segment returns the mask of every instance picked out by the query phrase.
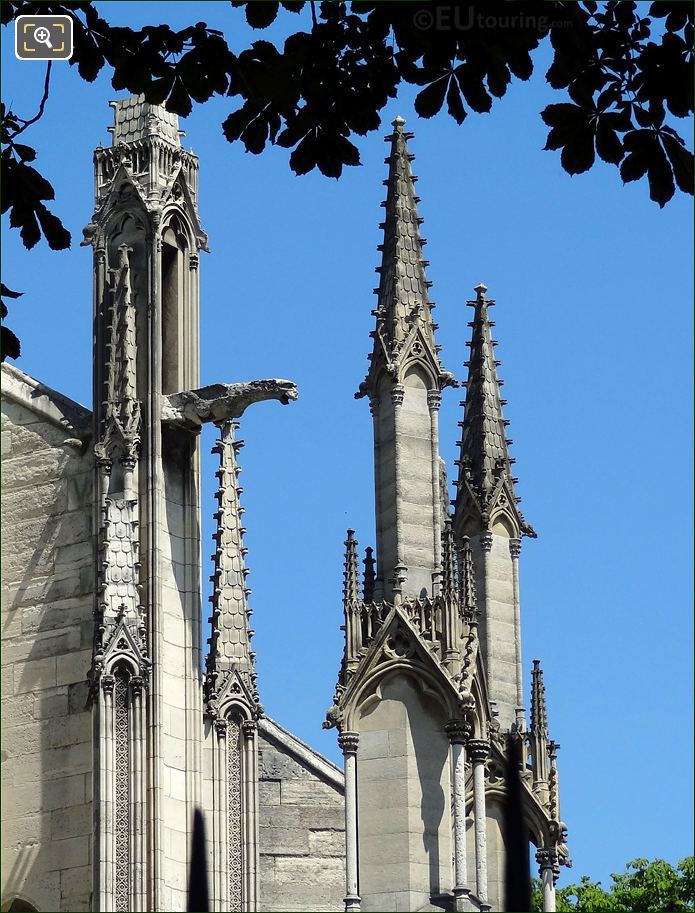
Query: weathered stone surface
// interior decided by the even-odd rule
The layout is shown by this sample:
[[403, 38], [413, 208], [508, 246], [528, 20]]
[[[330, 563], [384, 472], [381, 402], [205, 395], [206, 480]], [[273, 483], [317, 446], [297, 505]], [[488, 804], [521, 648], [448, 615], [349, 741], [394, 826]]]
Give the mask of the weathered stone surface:
[[3, 897], [14, 892], [28, 898], [42, 910], [90, 910], [91, 881], [90, 848], [92, 829], [91, 789], [87, 788], [87, 773], [92, 768], [91, 715], [84, 710], [85, 688], [80, 684], [81, 706], [67, 685], [77, 679], [84, 682], [91, 652], [84, 649], [83, 626], [92, 620], [91, 455], [63, 442], [76, 435], [68, 428], [59, 426], [6, 397], [2, 404], [4, 434], [10, 438], [11, 458], [3, 460], [3, 515], [13, 519], [2, 528], [3, 600], [3, 765], [3, 841], [9, 841], [3, 854]]
[[298, 754], [272, 740], [261, 738], [259, 746], [260, 769], [259, 796], [261, 907], [263, 911], [340, 910], [344, 893], [344, 815], [341, 792], [310, 764], [310, 753], [301, 743], [297, 743]]

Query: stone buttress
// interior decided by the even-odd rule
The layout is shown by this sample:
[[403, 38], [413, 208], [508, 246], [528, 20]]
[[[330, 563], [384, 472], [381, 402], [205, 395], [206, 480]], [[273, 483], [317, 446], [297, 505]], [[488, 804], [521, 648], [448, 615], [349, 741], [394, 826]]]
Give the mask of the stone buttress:
[[94, 712], [95, 775], [94, 798], [96, 833], [94, 908], [99, 910], [182, 909], [185, 903], [186, 867], [193, 809], [200, 801], [202, 723], [199, 570], [199, 459], [197, 438], [162, 421], [164, 397], [198, 385], [198, 253], [207, 246], [197, 212], [197, 158], [181, 147], [177, 117], [133, 97], [114, 103], [113, 146], [95, 150], [95, 213], [84, 234], [94, 253], [94, 419], [98, 548], [94, 656], [90, 677]]
[[[177, 117], [136, 97], [114, 102], [113, 146], [95, 150], [95, 213], [84, 234], [94, 251], [94, 381], [95, 527], [97, 531], [95, 630], [90, 683], [94, 725], [94, 910], [184, 910], [193, 812], [203, 804], [203, 746], [213, 708], [222, 700], [224, 676], [231, 671], [223, 647], [233, 600], [227, 600], [231, 525], [238, 521], [230, 422], [254, 402], [274, 398], [286, 403], [297, 396], [295, 386], [286, 380], [199, 386], [199, 252], [208, 248], [198, 215], [197, 158], [182, 147]], [[216, 632], [208, 665], [205, 723], [201, 631], [199, 430], [204, 422], [217, 422], [221, 430], [222, 475], [215, 605]], [[244, 850], [244, 909], [255, 909], [255, 823], [249, 818]], [[255, 735], [247, 735], [249, 719], [228, 718], [229, 730], [244, 723], [242, 741], [252, 748], [242, 767], [247, 784], [254, 782]], [[228, 909], [220, 885], [234, 886], [216, 865], [216, 908]], [[210, 774], [228, 783], [231, 766]], [[221, 850], [218, 800], [215, 839]], [[223, 709], [215, 718], [219, 736], [225, 717]], [[250, 669], [238, 667], [242, 679], [252, 682]], [[243, 808], [256, 804], [252, 796]]]

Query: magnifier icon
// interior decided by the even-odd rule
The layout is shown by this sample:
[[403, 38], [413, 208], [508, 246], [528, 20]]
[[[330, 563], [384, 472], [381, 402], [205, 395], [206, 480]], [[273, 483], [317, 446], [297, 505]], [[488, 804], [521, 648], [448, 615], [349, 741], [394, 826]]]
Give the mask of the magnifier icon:
[[40, 26], [35, 29], [33, 34], [34, 40], [38, 43], [45, 44], [49, 49], [53, 49], [50, 39], [50, 32], [46, 27]]

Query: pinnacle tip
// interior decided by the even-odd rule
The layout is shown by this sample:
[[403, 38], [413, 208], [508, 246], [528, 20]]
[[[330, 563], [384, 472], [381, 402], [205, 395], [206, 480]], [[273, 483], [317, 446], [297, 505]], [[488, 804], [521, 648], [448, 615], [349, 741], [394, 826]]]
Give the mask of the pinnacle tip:
[[406, 121], [401, 115], [397, 115], [392, 122], [392, 126], [397, 130], [405, 125]]
[[474, 292], [475, 291], [479, 299], [484, 297], [485, 293], [487, 290], [487, 286], [483, 282], [479, 282], [474, 288]]

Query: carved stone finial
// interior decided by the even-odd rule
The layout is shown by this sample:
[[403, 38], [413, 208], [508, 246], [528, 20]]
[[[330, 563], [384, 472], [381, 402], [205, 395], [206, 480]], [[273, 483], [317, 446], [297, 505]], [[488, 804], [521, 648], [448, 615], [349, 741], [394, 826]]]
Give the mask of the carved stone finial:
[[363, 601], [368, 604], [374, 601], [374, 593], [376, 581], [375, 570], [375, 560], [373, 556], [373, 550], [370, 546], [365, 549], [365, 557], [363, 561], [364, 566], [363, 589]]

